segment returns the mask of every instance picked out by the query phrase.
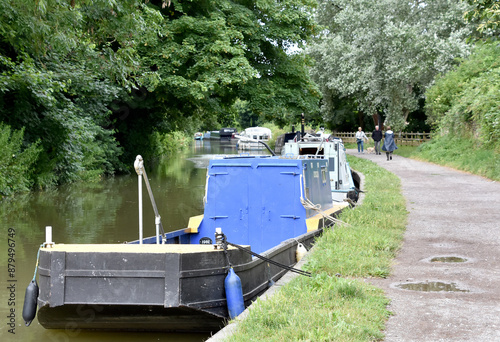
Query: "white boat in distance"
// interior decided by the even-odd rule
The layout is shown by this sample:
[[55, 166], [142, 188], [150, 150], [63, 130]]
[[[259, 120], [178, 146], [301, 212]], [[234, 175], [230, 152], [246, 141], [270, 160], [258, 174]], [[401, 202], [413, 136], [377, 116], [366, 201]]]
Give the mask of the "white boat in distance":
[[261, 150], [266, 147], [262, 144], [258, 142], [260, 141], [266, 142], [267, 144], [272, 137], [272, 133], [270, 129], [262, 127], [251, 127], [245, 129], [239, 136], [239, 140], [237, 144], [239, 150]]

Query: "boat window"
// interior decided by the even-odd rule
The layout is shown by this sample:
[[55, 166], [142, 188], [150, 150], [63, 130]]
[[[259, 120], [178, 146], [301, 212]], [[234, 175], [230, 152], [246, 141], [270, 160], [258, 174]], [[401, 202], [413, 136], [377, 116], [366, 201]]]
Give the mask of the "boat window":
[[253, 139], [257, 139], [257, 135], [253, 135]]
[[322, 176], [322, 180], [323, 184], [326, 184], [326, 179], [327, 181], [326, 174], [326, 168], [322, 168], [321, 170]]
[[[301, 148], [300, 149], [300, 155], [315, 155], [317, 151], [317, 148], [315, 147], [303, 147]], [[320, 155], [324, 155], [323, 150], [322, 150], [317, 154]]]
[[335, 171], [335, 158], [329, 158], [329, 168], [328, 166], [329, 171]]
[[306, 199], [309, 199], [309, 187], [306, 187], [305, 190], [305, 195]]

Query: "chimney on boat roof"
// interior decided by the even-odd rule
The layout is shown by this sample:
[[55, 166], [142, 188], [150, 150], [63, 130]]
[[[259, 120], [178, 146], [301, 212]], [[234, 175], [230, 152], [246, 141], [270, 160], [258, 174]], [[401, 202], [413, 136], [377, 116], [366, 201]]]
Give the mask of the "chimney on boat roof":
[[301, 138], [302, 142], [305, 134], [305, 116], [303, 112], [301, 115]]

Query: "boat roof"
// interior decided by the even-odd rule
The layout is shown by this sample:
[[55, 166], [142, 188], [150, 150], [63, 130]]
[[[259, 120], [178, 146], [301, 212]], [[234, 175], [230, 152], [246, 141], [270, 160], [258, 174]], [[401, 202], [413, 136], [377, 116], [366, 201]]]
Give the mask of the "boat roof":
[[255, 127], [250, 127], [245, 129], [244, 131], [247, 133], [259, 133], [259, 132], [271, 134], [271, 130], [268, 128], [262, 127], [258, 127], [259, 126]]

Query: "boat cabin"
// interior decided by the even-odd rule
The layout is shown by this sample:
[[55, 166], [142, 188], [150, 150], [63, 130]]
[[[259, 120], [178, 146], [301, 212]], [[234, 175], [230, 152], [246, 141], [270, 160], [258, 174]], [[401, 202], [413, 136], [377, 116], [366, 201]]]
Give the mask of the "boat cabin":
[[316, 137], [312, 135], [306, 134], [302, 140], [295, 139], [285, 142], [281, 152], [283, 156], [291, 158], [319, 158], [328, 160], [328, 170], [330, 178], [332, 199], [339, 202], [350, 196], [355, 189], [355, 185], [351, 173], [350, 167], [346, 157], [344, 146], [341, 139], [330, 138], [326, 140], [324, 138]]
[[[328, 212], [333, 206], [330, 191], [330, 181], [328, 177], [328, 160], [314, 160], [284, 159], [264, 157], [256, 157], [244, 158], [238, 157], [210, 161], [207, 173], [207, 181], [204, 216], [196, 232], [189, 235], [189, 243], [196, 244], [213, 238], [215, 229], [220, 227], [229, 240], [244, 245], [251, 245], [253, 251], [260, 253], [286, 240], [308, 232], [307, 219], [319, 214], [316, 210], [304, 208], [305, 200], [321, 206], [321, 210]], [[317, 225], [308, 229], [318, 229]]]

